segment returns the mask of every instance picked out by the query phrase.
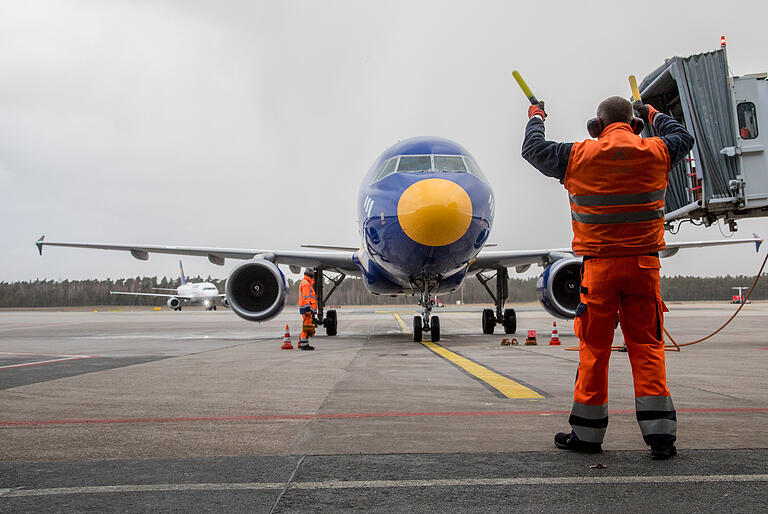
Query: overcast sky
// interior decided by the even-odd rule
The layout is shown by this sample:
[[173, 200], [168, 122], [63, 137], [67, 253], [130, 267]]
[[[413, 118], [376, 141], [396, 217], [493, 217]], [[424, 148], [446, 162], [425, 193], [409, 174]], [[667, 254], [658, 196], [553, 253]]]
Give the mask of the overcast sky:
[[[434, 134], [461, 142], [475, 157], [496, 191], [496, 218], [490, 240], [506, 250], [569, 246], [571, 233], [567, 196], [562, 185], [539, 174], [519, 156], [528, 105], [510, 74], [519, 68], [539, 98], [547, 101], [547, 138], [568, 141], [586, 139], [585, 122], [601, 99], [616, 94], [629, 97], [628, 74], [643, 77], [669, 58], [717, 49], [721, 33], [727, 35], [729, 64], [734, 75], [768, 71], [765, 32], [768, 2], [729, 2], [713, 10], [698, 2], [587, 2], [539, 2], [525, 8], [508, 1], [220, 1], [29, 1], [0, 3], [0, 281], [42, 278], [73, 279], [175, 274], [178, 257], [154, 255], [145, 263], [124, 253], [48, 247], [40, 258], [33, 243], [42, 233], [52, 240], [208, 246], [290, 250], [305, 244], [358, 245], [355, 205], [360, 180], [381, 151], [402, 138]], [[683, 251], [662, 263], [664, 274], [754, 274], [761, 262], [751, 247]], [[184, 266], [188, 274], [225, 278], [234, 262], [218, 268], [202, 258], [187, 257]], [[667, 241], [722, 238], [718, 230], [687, 226]], [[768, 221], [741, 221], [737, 238], [756, 232], [768, 237]]]

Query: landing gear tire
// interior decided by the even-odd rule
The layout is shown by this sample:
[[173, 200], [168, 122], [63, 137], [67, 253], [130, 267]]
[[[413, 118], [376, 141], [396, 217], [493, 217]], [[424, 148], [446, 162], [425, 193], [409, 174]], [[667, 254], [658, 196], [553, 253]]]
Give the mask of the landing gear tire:
[[438, 316], [433, 316], [430, 320], [430, 333], [432, 342], [438, 342], [440, 339], [440, 321]]
[[505, 334], [514, 334], [516, 331], [516, 314], [514, 309], [504, 309], [504, 319], [503, 323]]
[[174, 309], [176, 311], [181, 311], [182, 309], [180, 306]]
[[326, 334], [329, 336], [333, 336], [337, 335], [337, 312], [334, 310], [329, 310], [326, 315], [326, 318], [324, 323], [326, 330]]
[[214, 305], [212, 308], [213, 311], [214, 309], [214, 311], [218, 308]]
[[413, 338], [414, 342], [422, 342], [422, 333], [423, 329], [422, 320], [421, 316], [414, 316], [413, 323]]
[[494, 332], [496, 323], [495, 316], [493, 309], [484, 309], [482, 315], [482, 328], [484, 334], [493, 334]]

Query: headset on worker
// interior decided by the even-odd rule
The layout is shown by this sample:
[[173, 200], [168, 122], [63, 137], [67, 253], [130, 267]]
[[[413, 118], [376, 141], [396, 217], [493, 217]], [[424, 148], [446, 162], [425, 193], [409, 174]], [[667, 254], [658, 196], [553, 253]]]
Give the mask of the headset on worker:
[[[587, 130], [591, 138], [597, 138], [602, 133], [605, 128], [604, 121], [599, 117], [595, 117], [587, 120]], [[628, 122], [632, 129], [635, 135], [639, 135], [644, 128], [644, 123], [642, 119], [633, 116], [633, 118]]]

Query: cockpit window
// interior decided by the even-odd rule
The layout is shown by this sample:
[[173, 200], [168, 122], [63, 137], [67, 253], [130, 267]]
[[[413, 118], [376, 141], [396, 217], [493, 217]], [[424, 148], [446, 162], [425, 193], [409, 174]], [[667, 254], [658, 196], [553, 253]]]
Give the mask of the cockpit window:
[[434, 155], [435, 171], [450, 172], [466, 172], [466, 168], [461, 156], [444, 156]]
[[467, 157], [463, 157], [469, 172], [484, 181], [487, 181], [484, 175], [477, 164], [471, 159]]
[[381, 167], [374, 180], [375, 181], [380, 180], [393, 173], [398, 160], [397, 156], [386, 161]]
[[401, 156], [397, 170], [399, 172], [420, 172], [432, 170], [431, 160], [431, 156], [427, 155], [421, 156]]

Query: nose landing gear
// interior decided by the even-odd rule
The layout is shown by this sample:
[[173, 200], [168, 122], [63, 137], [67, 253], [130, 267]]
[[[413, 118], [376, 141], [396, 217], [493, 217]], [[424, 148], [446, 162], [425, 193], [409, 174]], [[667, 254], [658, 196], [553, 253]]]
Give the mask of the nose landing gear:
[[414, 342], [423, 342], [423, 330], [429, 330], [432, 342], [438, 342], [440, 339], [440, 321], [438, 316], [431, 316], [431, 311], [435, 304], [435, 299], [429, 295], [429, 291], [422, 291], [421, 295], [420, 304], [422, 307], [422, 315], [413, 317], [413, 338]]
[[[484, 334], [493, 334], [497, 324], [501, 324], [504, 328], [505, 334], [514, 334], [516, 331], [516, 314], [514, 309], [504, 309], [505, 302], [508, 297], [508, 271], [506, 267], [499, 267], [494, 275], [488, 277], [478, 272], [476, 276], [494, 301], [496, 307], [494, 313], [494, 309], [484, 309], [482, 316], [482, 329]], [[486, 283], [495, 278], [496, 280], [496, 293], [494, 293]]]

